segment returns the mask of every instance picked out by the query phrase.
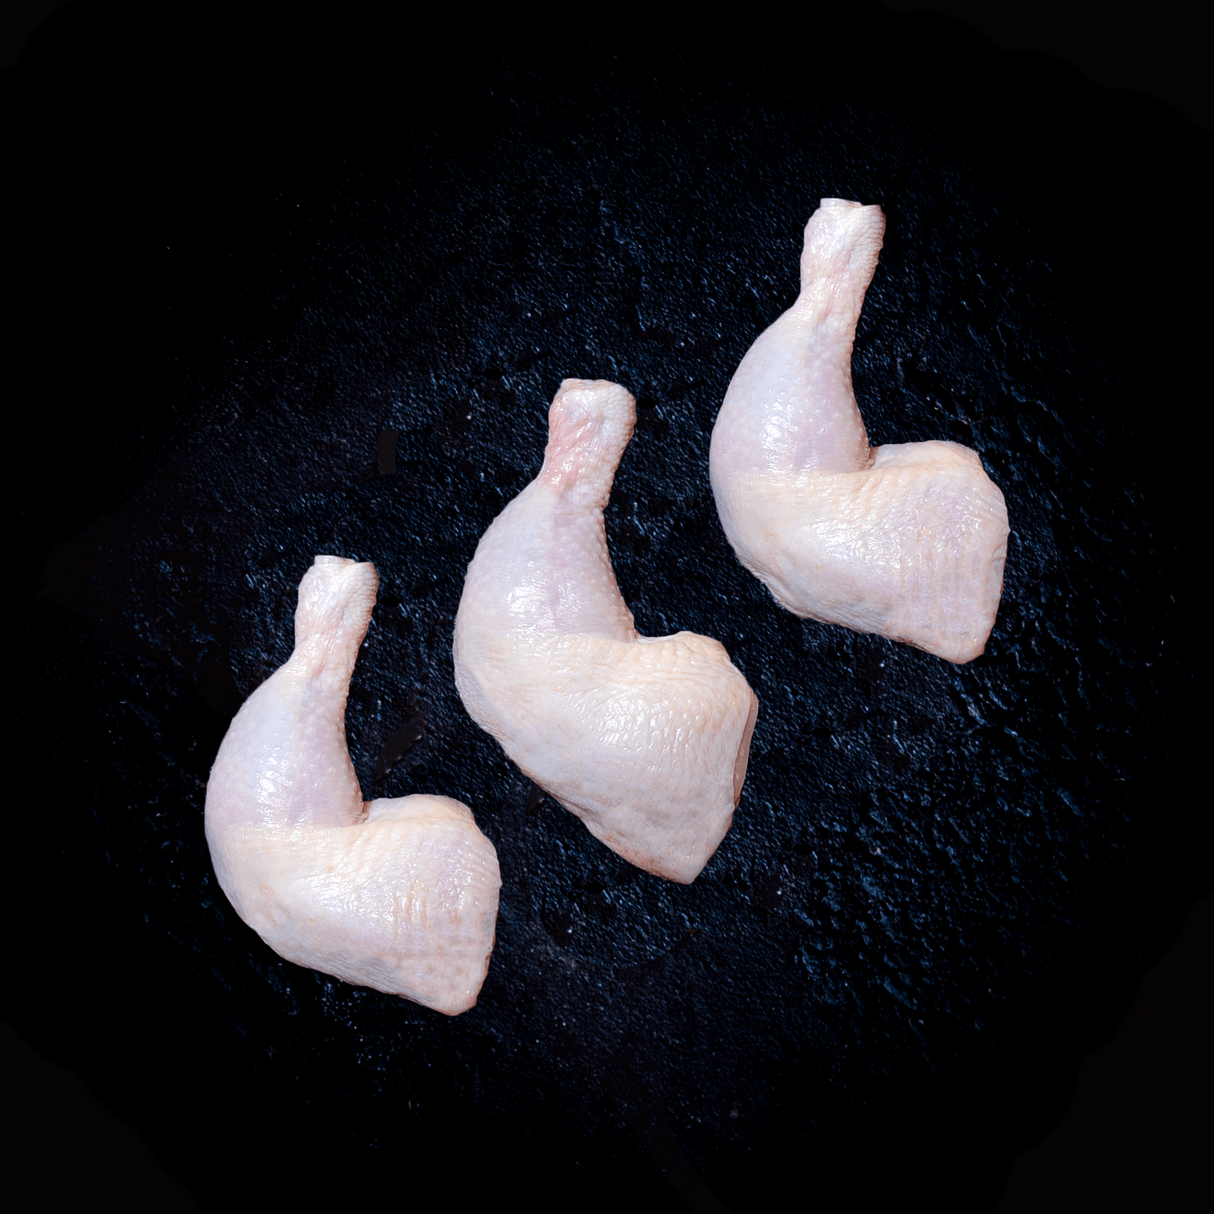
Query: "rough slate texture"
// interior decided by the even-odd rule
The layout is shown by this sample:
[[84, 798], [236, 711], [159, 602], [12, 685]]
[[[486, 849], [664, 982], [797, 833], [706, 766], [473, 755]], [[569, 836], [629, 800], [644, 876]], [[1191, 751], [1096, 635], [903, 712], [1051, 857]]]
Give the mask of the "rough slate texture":
[[[469, 45], [361, 30], [320, 48], [257, 29], [235, 46], [68, 9], [39, 33], [5, 87], [26, 130], [19, 218], [34, 235], [23, 284], [26, 399], [42, 454], [24, 514], [30, 677], [38, 810], [19, 813], [10, 1008], [25, 1036], [79, 1071], [209, 1210], [329, 1197], [429, 1173], [455, 1142], [468, 1156], [451, 1170], [454, 1208], [517, 1193], [537, 1202], [753, 1212], [812, 1197], [815, 1209], [876, 1209], [927, 1197], [938, 1211], [992, 1209], [1014, 1158], [1063, 1114], [1081, 1058], [1107, 1037], [1211, 873], [1194, 809], [1171, 782], [1189, 722], [1181, 490], [1154, 441], [1170, 408], [1182, 443], [1197, 322], [1174, 301], [1190, 270], [1138, 226], [1194, 195], [1196, 133], [1161, 103], [1098, 90], [1044, 57], [1004, 55], [943, 19], [865, 11], [834, 40], [787, 31], [768, 49], [644, 30], [583, 41], [509, 30]], [[620, 588], [646, 635], [688, 629], [721, 639], [761, 700], [748, 778], [733, 828], [701, 877], [685, 889], [630, 868], [530, 785], [460, 707], [449, 646], [464, 570], [482, 530], [539, 469], [551, 395], [563, 376], [613, 378], [637, 394], [640, 419], [606, 516]], [[883, 205], [888, 237], [856, 338], [855, 385], [872, 443], [948, 438], [974, 447], [1006, 497], [1012, 528], [1003, 601], [986, 655], [967, 666], [786, 614], [732, 556], [706, 478], [709, 433], [728, 380], [751, 340], [796, 297], [801, 227], [824, 194]], [[465, 800], [498, 850], [504, 879], [496, 947], [478, 1007], [456, 1020], [283, 963], [240, 922], [216, 886], [201, 832], [205, 778], [231, 712], [290, 652], [295, 586], [320, 551], [375, 561], [383, 586], [347, 712], [353, 761], [367, 796], [433, 792]]]

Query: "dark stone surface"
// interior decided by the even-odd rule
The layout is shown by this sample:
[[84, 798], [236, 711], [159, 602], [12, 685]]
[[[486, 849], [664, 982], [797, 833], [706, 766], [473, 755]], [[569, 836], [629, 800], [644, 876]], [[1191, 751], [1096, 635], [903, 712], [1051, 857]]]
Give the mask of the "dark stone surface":
[[[1103, 92], [1044, 57], [1006, 55], [940, 19], [859, 8], [849, 24], [770, 36], [615, 28], [591, 40], [511, 28], [439, 36], [361, 25], [309, 37], [273, 20], [237, 27], [70, 4], [41, 29], [3, 86], [19, 131], [14, 225], [28, 235], [14, 290], [28, 479], [18, 547], [29, 606], [19, 636], [38, 803], [14, 814], [7, 1016], [30, 1043], [76, 1070], [208, 1210], [323, 1201], [448, 1167], [459, 1204], [519, 1194], [536, 1202], [756, 1212], [805, 1194], [826, 1210], [926, 1199], [942, 1212], [992, 1209], [1015, 1158], [1065, 1112], [1082, 1058], [1110, 1035], [1210, 878], [1207, 813], [1182, 791], [1194, 726], [1189, 525], [1195, 494], [1177, 459], [1194, 440], [1196, 350], [1206, 331], [1190, 287], [1209, 267], [1193, 218], [1203, 146], [1174, 110], [1136, 94]], [[606, 513], [615, 571], [642, 633], [692, 630], [721, 639], [761, 700], [749, 775], [734, 827], [699, 880], [681, 888], [630, 868], [527, 782], [463, 711], [453, 685], [449, 640], [464, 570], [481, 532], [540, 465], [548, 401], [564, 375], [613, 378], [638, 395], [640, 420]], [[857, 337], [854, 380], [873, 443], [952, 438], [975, 448], [1006, 497], [1013, 530], [1000, 615], [986, 655], [966, 667], [784, 613], [737, 563], [721, 533], [707, 479], [708, 436], [728, 379], [752, 339], [795, 297], [802, 224], [823, 194], [882, 204], [889, 231]], [[378, 796], [430, 791], [467, 801], [498, 850], [504, 876], [497, 945], [478, 1007], [456, 1020], [285, 964], [239, 921], [216, 886], [201, 830], [205, 779], [231, 713], [288, 654], [295, 586], [318, 551], [374, 560], [382, 592], [349, 700], [348, 733], [359, 779]]]

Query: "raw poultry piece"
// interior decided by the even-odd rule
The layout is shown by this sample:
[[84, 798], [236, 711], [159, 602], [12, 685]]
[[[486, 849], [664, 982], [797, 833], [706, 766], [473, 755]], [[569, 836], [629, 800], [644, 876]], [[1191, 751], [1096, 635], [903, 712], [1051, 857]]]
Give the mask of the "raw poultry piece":
[[885, 225], [881, 208], [825, 198], [806, 224], [799, 299], [748, 350], [730, 384], [712, 434], [710, 475], [723, 527], [742, 564], [764, 582], [780, 604], [799, 615], [903, 641], [959, 664], [980, 656], [993, 626], [1000, 598], [1009, 526], [1004, 500], [973, 450], [952, 442], [931, 441], [870, 448], [852, 388], [851, 355], [863, 298], [875, 271]]
[[494, 940], [500, 881], [496, 852], [463, 804], [441, 796], [418, 795], [364, 802], [346, 743], [344, 716], [351, 675], [376, 599], [378, 576], [373, 565], [322, 554], [302, 578], [295, 620], [295, 649], [289, 660], [252, 694], [235, 717], [221, 745], [207, 788], [206, 835], [218, 880], [240, 917], [285, 959], [455, 1015], [473, 1007], [486, 974]]
[[758, 702], [720, 643], [685, 631], [663, 638], [639, 637], [619, 590], [608, 553], [603, 516], [615, 472], [635, 425], [635, 400], [624, 388], [609, 382], [566, 379], [549, 410], [549, 442], [539, 476], [499, 515], [482, 537], [468, 571], [455, 626], [454, 649], [456, 684], [470, 716], [497, 739], [523, 772], [584, 822], [597, 838], [639, 868], [687, 884], [698, 875], [728, 830], [741, 794]]

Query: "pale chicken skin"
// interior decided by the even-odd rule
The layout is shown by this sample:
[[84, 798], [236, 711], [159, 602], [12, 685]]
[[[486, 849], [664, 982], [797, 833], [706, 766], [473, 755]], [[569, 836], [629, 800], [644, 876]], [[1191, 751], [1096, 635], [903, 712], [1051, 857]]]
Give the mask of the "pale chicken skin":
[[1003, 496], [971, 449], [945, 440], [870, 447], [852, 387], [850, 358], [863, 299], [875, 271], [886, 221], [879, 207], [825, 198], [807, 224], [801, 264], [801, 292], [795, 304], [756, 339], [732, 378], [714, 428], [710, 452], [710, 476], [724, 531], [743, 565], [765, 583], [779, 603], [798, 615], [900, 640], [958, 664], [982, 654], [1000, 602], [1009, 525]]
[[235, 717], [223, 741], [208, 781], [205, 814], [206, 835], [218, 881], [239, 915], [281, 957], [350, 982], [400, 996], [451, 1016], [473, 1007], [485, 978], [494, 941], [500, 882], [496, 852], [465, 805], [442, 796], [418, 795], [364, 802], [345, 741], [345, 711], [351, 675], [376, 599], [378, 577], [373, 565], [322, 554], [303, 577], [295, 619], [295, 649], [289, 660], [252, 694]]
[[638, 868], [687, 884], [699, 874], [728, 830], [741, 793], [759, 702], [718, 641], [687, 632], [657, 639], [639, 636], [617, 584], [609, 556], [603, 517], [615, 472], [636, 423], [635, 400], [625, 389], [608, 381], [563, 380], [549, 413], [549, 439], [540, 475], [499, 515], [482, 537], [468, 571], [455, 626], [454, 653], [457, 688], [470, 715], [497, 740], [522, 771], [581, 820], [596, 837]]

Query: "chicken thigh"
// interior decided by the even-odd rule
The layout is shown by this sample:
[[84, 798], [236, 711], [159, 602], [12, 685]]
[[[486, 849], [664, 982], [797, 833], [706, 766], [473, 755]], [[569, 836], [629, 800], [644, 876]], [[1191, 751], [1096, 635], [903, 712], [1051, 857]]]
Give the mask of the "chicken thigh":
[[881, 208], [825, 198], [806, 226], [799, 299], [752, 344], [730, 383], [712, 435], [709, 473], [725, 533], [743, 565], [763, 581], [780, 604], [799, 615], [903, 641], [959, 664], [980, 656], [993, 626], [1000, 597], [1009, 527], [1004, 500], [973, 450], [952, 442], [936, 441], [870, 447], [852, 389], [851, 356], [860, 307], [877, 265], [885, 223]]
[[597, 838], [638, 868], [687, 884], [699, 874], [729, 828], [741, 795], [758, 701], [720, 643], [685, 631], [662, 639], [638, 636], [610, 565], [603, 517], [614, 475], [635, 424], [635, 400], [625, 389], [606, 381], [564, 380], [549, 412], [549, 439], [540, 475], [490, 524], [469, 567], [455, 626], [454, 649], [456, 683], [467, 710], [529, 777], [583, 821]]
[[452, 1016], [473, 1007], [485, 977], [494, 940], [500, 881], [496, 852], [465, 805], [443, 796], [418, 795], [364, 802], [346, 745], [344, 716], [351, 675], [375, 602], [379, 578], [373, 565], [322, 554], [300, 584], [293, 656], [244, 703], [224, 738], [207, 784], [205, 832], [219, 883], [239, 915], [283, 958], [354, 983], [398, 995]]

